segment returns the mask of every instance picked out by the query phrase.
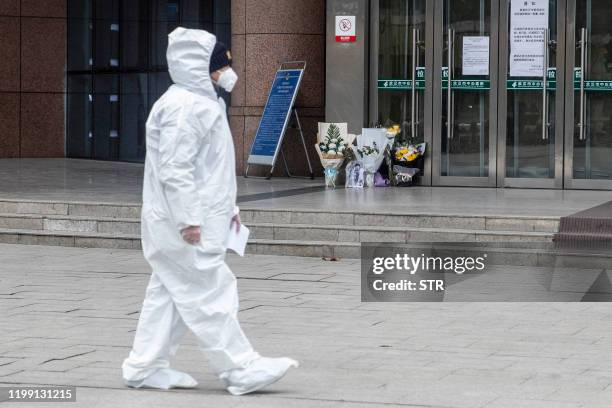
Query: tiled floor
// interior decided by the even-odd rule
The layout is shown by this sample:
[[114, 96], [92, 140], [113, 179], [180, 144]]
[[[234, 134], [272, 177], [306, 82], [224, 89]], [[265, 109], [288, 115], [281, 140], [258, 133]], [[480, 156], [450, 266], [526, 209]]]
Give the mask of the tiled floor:
[[[246, 179], [238, 177], [239, 202], [243, 208], [262, 208], [331, 210], [414, 213], [451, 214], [565, 216], [612, 200], [612, 191], [570, 191], [442, 187], [380, 188], [361, 190], [349, 190], [342, 188], [334, 190], [324, 190], [322, 179], [314, 180], [277, 178], [272, 180]], [[44, 200], [140, 203], [143, 165], [137, 164], [56, 159], [0, 159], [0, 198]]]
[[266, 355], [287, 355], [298, 359], [303, 365], [267, 391], [247, 397], [230, 397], [209, 371], [192, 335], [187, 335], [172, 366], [190, 373], [201, 383], [196, 390], [140, 391], [125, 389], [120, 378], [120, 366], [130, 349], [149, 273], [140, 251], [0, 245], [0, 387], [12, 384], [49, 384], [78, 386], [76, 404], [15, 404], [19, 406], [44, 406], [98, 408], [180, 407], [263, 408], [410, 408], [609, 408], [612, 404], [612, 342], [611, 309], [609, 303], [361, 303], [360, 298], [359, 260], [328, 262], [313, 258], [264, 256], [230, 257], [229, 263], [239, 279], [241, 302], [240, 320], [257, 350]]

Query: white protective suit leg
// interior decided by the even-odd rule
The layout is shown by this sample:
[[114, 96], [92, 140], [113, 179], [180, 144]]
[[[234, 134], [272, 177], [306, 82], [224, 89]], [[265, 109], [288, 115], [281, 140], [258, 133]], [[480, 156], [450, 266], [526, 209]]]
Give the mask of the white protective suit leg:
[[168, 292], [158, 278], [157, 274], [152, 274], [147, 289], [141, 312], [132, 350], [129, 357], [123, 364], [123, 375], [126, 385], [133, 387], [170, 388], [191, 388], [197, 386], [197, 382], [189, 375], [170, 369], [169, 359], [176, 354], [181, 339], [186, 331], [186, 327], [174, 305]]
[[[197, 260], [192, 268], [174, 262], [158, 252], [148, 260], [154, 269], [151, 285], [154, 290], [148, 290], [137, 331], [133, 350], [123, 364], [124, 380], [130, 381], [143, 379], [159, 368], [168, 367], [167, 356], [172, 356], [178, 346], [175, 342], [181, 337], [186, 326], [197, 336], [201, 348], [207, 356], [213, 372], [218, 376], [227, 371], [245, 367], [260, 356], [253, 349], [241, 328], [237, 319], [238, 299], [236, 279], [224, 260], [224, 254], [210, 254], [197, 250]], [[179, 332], [171, 333], [172, 328], [176, 328]]]
[[238, 321], [238, 299], [237, 280], [225, 262], [225, 253], [207, 253], [196, 247], [193, 262], [189, 268], [178, 264], [159, 253], [149, 258], [149, 262], [158, 273], [164, 285], [169, 291], [175, 306], [186, 325], [198, 338], [200, 347], [207, 356], [212, 371], [217, 375], [232, 369], [243, 368], [259, 356], [253, 349]]
[[293, 359], [287, 358], [268, 358], [262, 357], [252, 362], [247, 368], [234, 370], [222, 374], [221, 378], [226, 384], [228, 391], [234, 395], [243, 395], [257, 391], [280, 380], [287, 372], [292, 367], [298, 367], [299, 363]]

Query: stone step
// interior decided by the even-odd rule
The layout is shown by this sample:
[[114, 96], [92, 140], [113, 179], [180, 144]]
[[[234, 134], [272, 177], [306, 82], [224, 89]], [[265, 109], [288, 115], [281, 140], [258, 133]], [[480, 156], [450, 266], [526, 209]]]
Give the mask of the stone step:
[[[552, 233], [544, 232], [535, 232], [455, 229], [447, 229], [403, 227], [293, 224], [283, 224], [253, 223], [249, 222], [245, 224], [251, 229], [253, 239], [260, 239], [355, 242], [394, 242], [401, 243], [417, 241], [425, 242], [430, 241], [469, 241], [473, 242], [506, 241], [552, 241]], [[55, 232], [74, 232], [112, 234], [125, 234], [138, 236], [140, 232], [140, 219], [98, 217], [24, 214], [0, 214], [0, 228], [36, 230]]]
[[390, 242], [399, 243], [422, 242], [510, 242], [525, 241], [552, 242], [553, 232], [537, 232], [455, 229], [404, 227], [364, 226], [289, 224], [246, 223], [255, 239], [278, 240], [346, 242]]
[[335, 211], [317, 212], [298, 209], [294, 210], [288, 209], [262, 209], [242, 208], [241, 217], [246, 224], [253, 223], [328, 225], [399, 227], [430, 228], [500, 231], [548, 232], [553, 233], [558, 231], [559, 217], [535, 216], [473, 215], [446, 215], [422, 213], [392, 213], [352, 211]]
[[127, 218], [140, 218], [141, 205], [133, 203], [129, 204], [115, 203], [66, 202], [52, 201], [16, 200], [0, 199], [0, 213], [21, 214], [54, 215], [89, 216], [98, 217]]
[[[525, 266], [551, 268], [559, 267], [566, 268], [591, 269], [609, 268], [612, 263], [612, 254], [608, 251], [601, 252], [569, 251], [556, 251], [550, 243], [535, 242], [514, 248], [495, 247], [469, 248], [456, 248], [448, 252], [463, 257], [471, 255], [482, 256], [483, 252], [487, 254], [487, 264], [507, 266]], [[249, 252], [257, 254], [285, 255], [313, 257], [361, 258], [361, 245], [357, 243], [320, 241], [270, 240], [257, 239], [249, 242]]]
[[[545, 232], [558, 232], [559, 217], [529, 216], [455, 215], [361, 212], [338, 211], [318, 212], [297, 209], [292, 210], [260, 209], [242, 208], [241, 217], [246, 224], [259, 224], [264, 223], [275, 224], [328, 225], [427, 228], [500, 231]], [[102, 218], [106, 221], [117, 218], [132, 225], [123, 225], [133, 232], [134, 224], [140, 217], [140, 207], [135, 205], [75, 203], [13, 202], [0, 200], [0, 216], [19, 215], [60, 216]], [[90, 228], [81, 221], [81, 226], [76, 228]], [[37, 221], [30, 221], [34, 226]]]
[[[552, 243], [544, 242], [522, 242], [520, 248], [513, 248], [495, 247], [504, 243], [491, 243], [492, 247], [486, 247], [489, 263], [497, 265], [540, 266], [549, 267], [554, 266], [588, 268], [609, 268], [612, 263], [612, 256], [599, 253], [592, 253], [565, 251], [559, 256], [552, 247]], [[141, 249], [140, 237], [136, 235], [34, 230], [0, 228], [0, 243], [95, 248]], [[322, 257], [359, 258], [361, 254], [361, 244], [356, 242], [311, 241], [303, 240], [281, 240], [251, 239], [246, 253], [257, 254], [302, 256], [307, 257]], [[459, 250], [458, 256], [465, 256], [463, 250]]]
[[25, 214], [0, 214], [0, 228], [52, 231], [81, 232], [111, 234], [125, 234], [140, 235], [140, 218], [132, 218], [97, 217], [89, 216], [53, 215]]
[[54, 231], [0, 228], [0, 243], [13, 244], [40, 245], [91, 248], [106, 248], [129, 249], [141, 249], [140, 235], [83, 232], [71, 231]]

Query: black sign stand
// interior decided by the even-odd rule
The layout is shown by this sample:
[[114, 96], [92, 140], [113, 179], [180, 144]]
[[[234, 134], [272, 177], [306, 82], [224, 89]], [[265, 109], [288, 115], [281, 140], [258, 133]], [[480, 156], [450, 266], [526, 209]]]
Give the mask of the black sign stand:
[[[295, 99], [301, 82], [301, 78], [306, 68], [306, 62], [302, 61], [292, 61], [283, 63], [280, 67], [275, 77], [275, 82], [278, 77], [279, 73], [288, 69], [287, 66], [291, 64], [300, 64], [301, 76], [292, 99], [290, 108], [280, 135], [276, 152], [272, 158], [271, 163], [262, 163], [255, 161], [251, 155], [248, 160], [244, 174], [244, 177], [271, 179], [275, 168], [278, 152], [280, 154], [284, 164], [286, 174], [288, 177], [301, 178], [307, 178], [314, 179], [314, 173], [308, 152], [306, 143], [300, 119], [296, 108], [294, 108]], [[307, 162], [310, 176], [305, 177], [299, 176], [295, 176], [290, 172], [287, 159], [282, 146], [289, 122], [291, 118], [295, 118], [296, 128], [299, 134]], [[268, 175], [264, 177], [254, 176], [249, 176], [249, 170], [251, 165], [270, 165], [270, 171]], [[269, 91], [271, 95], [273, 90]], [[270, 95], [267, 100], [270, 101]]]

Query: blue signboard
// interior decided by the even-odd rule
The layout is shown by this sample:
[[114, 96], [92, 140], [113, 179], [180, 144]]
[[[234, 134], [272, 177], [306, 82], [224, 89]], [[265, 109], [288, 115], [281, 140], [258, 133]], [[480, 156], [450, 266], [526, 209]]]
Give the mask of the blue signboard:
[[295, 100], [304, 71], [303, 69], [289, 69], [278, 71], [275, 78], [255, 137], [248, 162], [249, 164], [272, 165], [274, 164], [286, 129], [290, 118]]

